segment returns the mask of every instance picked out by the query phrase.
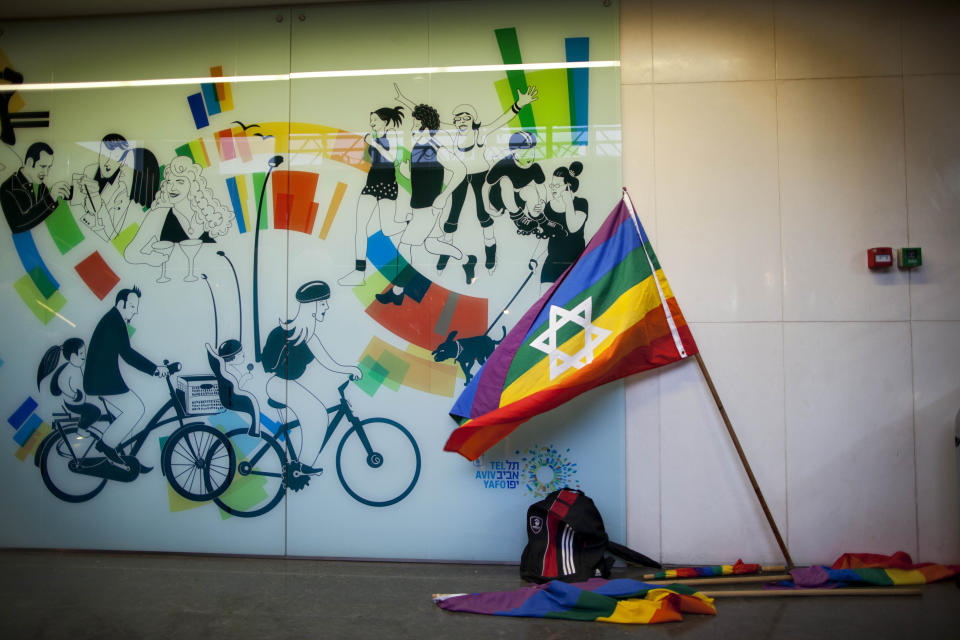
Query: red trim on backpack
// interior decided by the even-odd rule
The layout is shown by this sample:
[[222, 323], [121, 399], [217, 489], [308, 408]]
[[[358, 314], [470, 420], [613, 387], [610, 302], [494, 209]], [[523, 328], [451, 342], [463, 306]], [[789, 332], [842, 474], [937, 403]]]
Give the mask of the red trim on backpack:
[[564, 489], [560, 491], [548, 511], [546, 527], [547, 535], [547, 545], [544, 555], [542, 576], [547, 577], [558, 577], [558, 554], [556, 538], [561, 535], [560, 528], [563, 519], [579, 496], [578, 493]]

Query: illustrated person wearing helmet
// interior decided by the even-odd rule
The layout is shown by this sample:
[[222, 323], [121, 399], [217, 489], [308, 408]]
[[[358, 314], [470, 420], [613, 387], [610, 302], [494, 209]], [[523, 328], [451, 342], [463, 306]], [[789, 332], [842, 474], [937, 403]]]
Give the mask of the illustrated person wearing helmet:
[[[316, 332], [318, 325], [322, 322], [329, 307], [330, 287], [324, 281], [314, 280], [304, 284], [296, 290], [297, 313], [293, 318], [283, 321], [269, 333], [263, 351], [262, 363], [266, 372], [273, 374], [266, 384], [267, 395], [276, 402], [284, 404], [300, 420], [302, 427], [302, 451], [319, 453], [322, 439], [329, 421], [326, 405], [312, 392], [299, 381], [314, 360], [329, 371], [347, 375], [353, 380], [359, 380], [363, 374], [358, 367], [342, 365], [333, 359], [321, 342]], [[323, 469], [301, 462], [300, 472], [307, 474], [321, 474]]]
[[537, 139], [531, 132], [519, 131], [512, 134], [509, 141], [509, 154], [494, 164], [487, 174], [483, 192], [483, 198], [490, 211], [498, 215], [507, 212], [517, 229], [518, 235], [529, 235], [534, 233], [538, 226], [537, 216], [546, 200], [545, 175], [539, 164], [533, 161]]

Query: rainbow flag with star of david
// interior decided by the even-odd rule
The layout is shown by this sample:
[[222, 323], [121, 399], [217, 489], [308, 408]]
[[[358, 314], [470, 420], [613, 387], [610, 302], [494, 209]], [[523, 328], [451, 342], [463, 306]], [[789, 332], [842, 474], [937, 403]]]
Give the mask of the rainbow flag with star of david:
[[580, 256], [504, 338], [455, 403], [450, 415], [462, 423], [450, 436], [444, 448], [473, 460], [533, 416], [554, 408], [592, 388], [638, 372], [669, 364], [695, 354], [697, 347], [626, 192]]

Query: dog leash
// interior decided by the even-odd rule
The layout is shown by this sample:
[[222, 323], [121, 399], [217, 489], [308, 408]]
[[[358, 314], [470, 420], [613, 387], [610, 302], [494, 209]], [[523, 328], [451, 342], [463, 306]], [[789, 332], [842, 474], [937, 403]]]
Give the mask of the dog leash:
[[489, 326], [483, 335], [487, 335], [489, 332], [497, 323], [506, 311], [519, 295], [534, 274], [537, 266], [537, 262], [535, 259], [531, 259], [528, 263], [528, 268], [530, 272], [519, 288], [503, 309]]

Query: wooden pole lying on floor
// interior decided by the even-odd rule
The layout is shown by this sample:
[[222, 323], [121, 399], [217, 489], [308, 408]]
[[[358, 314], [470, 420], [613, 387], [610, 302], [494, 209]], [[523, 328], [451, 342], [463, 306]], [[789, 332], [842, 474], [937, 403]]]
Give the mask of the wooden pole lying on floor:
[[[782, 572], [786, 569], [786, 565], [762, 565], [759, 569], [760, 572]], [[658, 578], [658, 573], [650, 573], [642, 575], [642, 579], [645, 581], [653, 579], [667, 579], [665, 578]], [[726, 575], [755, 575], [751, 573], [752, 574], [723, 574]], [[681, 580], [686, 578], [677, 578]], [[701, 576], [705, 578], [709, 576]], [[695, 576], [691, 576], [692, 579]], [[720, 577], [719, 575], [714, 577]]]
[[736, 451], [758, 499], [761, 507], [783, 555], [789, 569], [793, 568], [794, 564], [762, 493], [724, 407], [703, 360], [699, 352], [695, 354], [695, 358], [704, 376]]
[[922, 595], [922, 589], [914, 587], [907, 588], [887, 587], [877, 588], [825, 588], [769, 590], [729, 590], [701, 591], [700, 593], [710, 598], [737, 597], [788, 597], [811, 596], [915, 596]]
[[[698, 591], [702, 595], [712, 598], [739, 597], [787, 597], [820, 596], [832, 597], [843, 596], [917, 596], [922, 595], [922, 589], [918, 587], [873, 587], [867, 588], [854, 587], [850, 588], [825, 588], [791, 589], [722, 590]], [[468, 594], [462, 593], [440, 593], [431, 595], [434, 600]]]
[[681, 584], [690, 586], [693, 585], [709, 585], [732, 584], [752, 583], [782, 581], [787, 580], [793, 581], [793, 577], [789, 574], [786, 573], [782, 574], [770, 574], [764, 575], [758, 574], [742, 576], [699, 578], [679, 579], [668, 579], [645, 581], [646, 584], [657, 585]]

